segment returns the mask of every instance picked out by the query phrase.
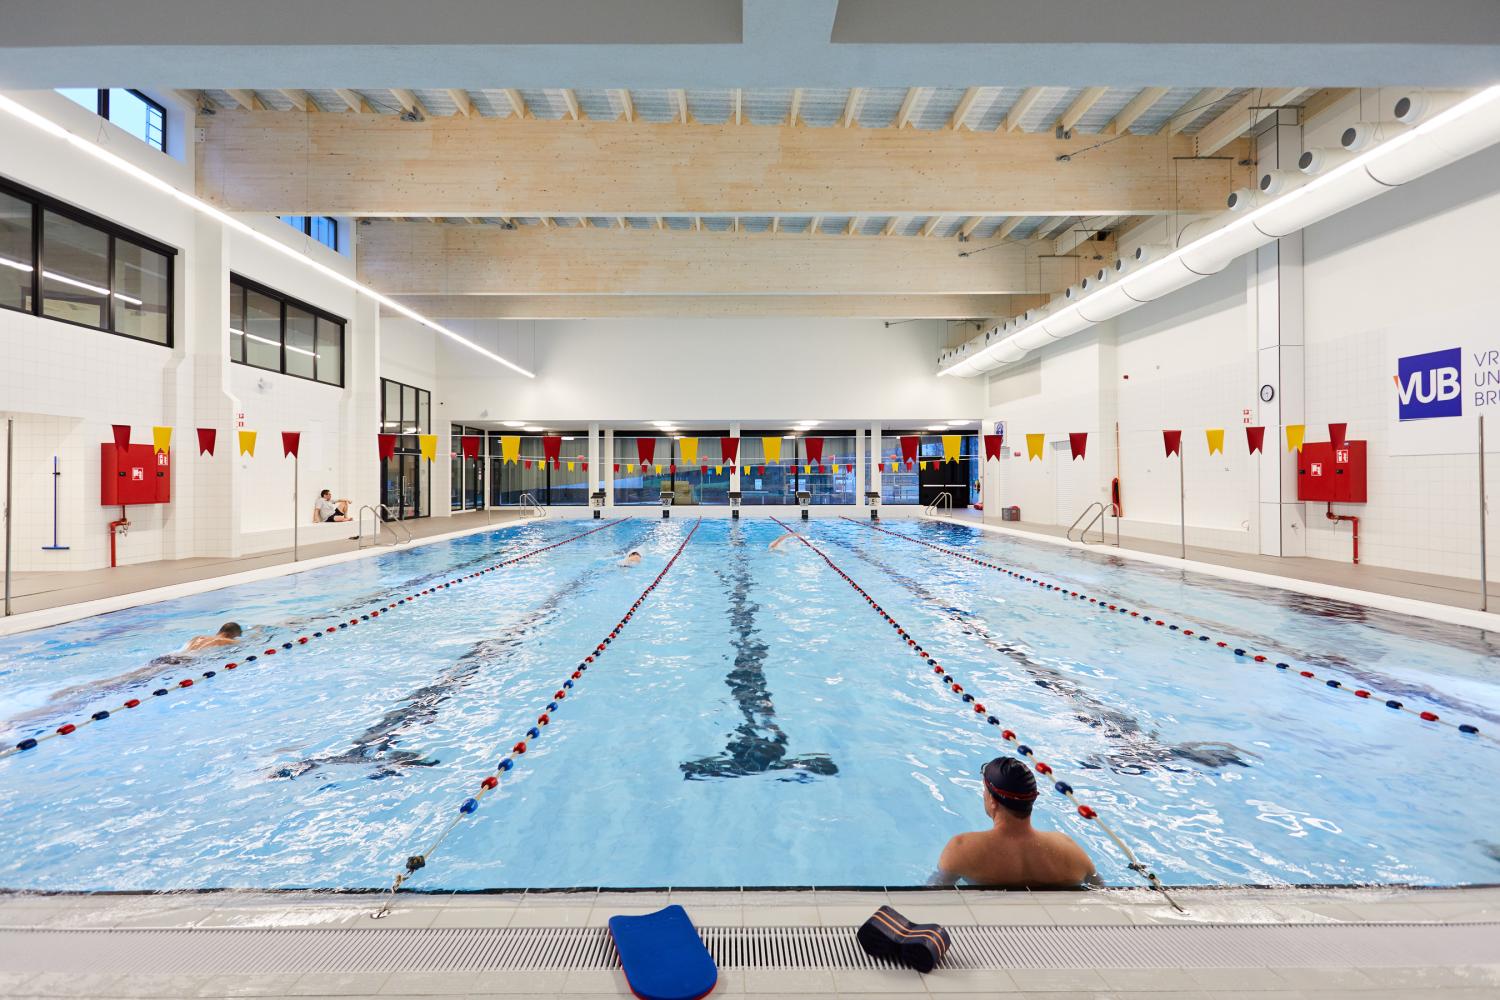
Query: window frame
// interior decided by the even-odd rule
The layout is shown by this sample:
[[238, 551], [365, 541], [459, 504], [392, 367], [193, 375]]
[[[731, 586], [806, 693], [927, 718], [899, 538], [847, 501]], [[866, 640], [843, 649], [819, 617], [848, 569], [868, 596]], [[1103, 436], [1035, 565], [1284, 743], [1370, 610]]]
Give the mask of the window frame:
[[[20, 309], [0, 303], [0, 309], [34, 316], [41, 319], [171, 350], [175, 346], [176, 292], [176, 267], [178, 249], [70, 204], [0, 176], [0, 190], [31, 206], [31, 309]], [[106, 260], [108, 289], [105, 325], [101, 327], [44, 314], [42, 283], [45, 264], [43, 257], [43, 219], [47, 211], [102, 233], [109, 239]], [[120, 239], [167, 257], [166, 341], [162, 342], [114, 330], [115, 272], [115, 242]]]
[[[277, 302], [279, 306], [279, 367], [274, 369], [252, 364], [247, 360], [238, 360], [226, 346], [230, 362], [260, 371], [266, 371], [342, 391], [346, 386], [346, 362], [348, 333], [348, 320], [304, 301], [288, 295], [231, 270], [229, 277], [230, 288], [239, 285], [248, 292], [256, 292]], [[318, 378], [318, 358], [314, 358], [313, 376], [302, 375], [286, 370], [286, 341], [288, 306], [302, 310], [339, 326], [341, 331], [340, 340], [339, 381], [335, 383]], [[225, 334], [227, 339], [231, 327], [226, 323]], [[316, 351], [316, 322], [314, 326], [315, 336], [314, 343]], [[243, 352], [248, 356], [248, 348]]]
[[[336, 217], [324, 215], [319, 216], [309, 215], [301, 216], [278, 216], [279, 220], [295, 230], [312, 239], [336, 253], [342, 253], [339, 244], [339, 227]], [[313, 232], [313, 224], [315, 220], [322, 220], [329, 224], [334, 242], [330, 243], [317, 237]], [[298, 226], [291, 223], [290, 218], [300, 218], [302, 224]]]
[[94, 88], [96, 97], [94, 113], [119, 127], [124, 128], [109, 118], [109, 94], [111, 89], [122, 89], [158, 113], [161, 118], [161, 145], [155, 145], [147, 136], [134, 136], [153, 149], [165, 153], [168, 129], [168, 111], [162, 104], [135, 88]]

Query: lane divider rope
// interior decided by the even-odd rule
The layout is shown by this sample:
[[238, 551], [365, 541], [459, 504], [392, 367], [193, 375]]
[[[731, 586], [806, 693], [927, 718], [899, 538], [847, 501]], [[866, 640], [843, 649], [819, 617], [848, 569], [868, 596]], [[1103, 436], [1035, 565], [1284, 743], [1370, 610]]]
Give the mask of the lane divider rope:
[[[849, 521], [883, 533], [1007, 575], [1017, 580], [1057, 594], [1062, 597], [1086, 601], [1102, 611], [1116, 612], [1201, 642], [1214, 642], [1216, 646], [1230, 652], [1237, 660], [1258, 663], [1272, 663], [1271, 657], [1248, 648], [1213, 638], [1200, 631], [1169, 622], [1150, 613], [1127, 608], [1106, 598], [1099, 598], [1036, 578], [1001, 565], [900, 532], [844, 517]], [[1310, 680], [1321, 680], [1324, 687], [1413, 716], [1421, 720], [1450, 728], [1461, 734], [1474, 736], [1500, 746], [1500, 739], [1483, 732], [1474, 723], [1450, 721], [1431, 711], [1412, 708], [1396, 698], [1383, 697], [1371, 691], [1334, 678], [1320, 678], [1310, 669], [1296, 669], [1288, 662], [1276, 661], [1273, 666], [1280, 672]]]
[[[1016, 744], [1016, 752], [1032, 770], [1074, 805], [1079, 816], [1096, 824], [1116, 845], [1126, 859], [1128, 867], [1139, 875], [1177, 911], [1186, 912], [1172, 897], [1155, 873], [1141, 861], [1126, 843], [1105, 821], [1094, 808], [1078, 800], [1071, 785], [1060, 778], [1051, 765], [1036, 758], [1035, 750], [1025, 743], [1010, 728], [1002, 728], [1000, 736], [1008, 742]], [[903, 627], [859, 584], [816, 545], [773, 516], [772, 520], [789, 532], [819, 557], [854, 590], [864, 599], [869, 607], [894, 629], [898, 638], [904, 641], [907, 648], [927, 663], [950, 691], [972, 707], [973, 715], [983, 719], [989, 726], [1002, 727], [1000, 720], [969, 692]]]
[[463, 818], [476, 812], [485, 796], [498, 787], [501, 776], [513, 770], [516, 759], [524, 755], [552, 721], [562, 703], [581, 681], [591, 665], [595, 665], [632, 619], [636, 612], [661, 583], [692, 539], [702, 522], [700, 516], [661, 570], [616, 624], [577, 665], [537, 716], [535, 722], [511, 748], [510, 755], [503, 757], [483, 779], [474, 794], [463, 801], [449, 821], [425, 851], [407, 858], [404, 869], [396, 875], [381, 907], [370, 915], [374, 919], [380, 919], [389, 914], [397, 893], [405, 881], [424, 867]]
[[[507, 566], [533, 558], [551, 550], [631, 520], [627, 516], [446, 581], [435, 584], [356, 616], [345, 622], [332, 623], [316, 631], [276, 645], [270, 645], [261, 654], [244, 656], [242, 661], [225, 662], [218, 670], [206, 670], [197, 678], [184, 678], [153, 690], [150, 697], [159, 698], [189, 690], [228, 671], [281, 654], [294, 651], [315, 639], [332, 636], [338, 632], [378, 618], [422, 597], [428, 596]], [[79, 721], [64, 723], [47, 733], [23, 739], [12, 746], [0, 749], [0, 759], [32, 750], [47, 741], [72, 734], [85, 727], [108, 719], [120, 712], [139, 707], [143, 699], [133, 697], [112, 709], [102, 709]]]

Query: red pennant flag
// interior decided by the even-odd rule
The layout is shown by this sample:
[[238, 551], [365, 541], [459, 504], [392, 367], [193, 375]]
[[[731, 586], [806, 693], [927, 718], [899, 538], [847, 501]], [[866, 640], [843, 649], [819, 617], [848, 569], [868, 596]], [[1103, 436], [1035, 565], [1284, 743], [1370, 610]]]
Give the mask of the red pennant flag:
[[210, 456], [213, 456], [216, 442], [216, 429], [212, 428], [198, 428], [197, 433], [198, 443], [200, 450], [200, 455], [206, 453]]
[[284, 457], [297, 457], [300, 445], [300, 432], [287, 432], [283, 431], [281, 434], [284, 452]]
[[468, 459], [472, 459], [477, 458], [479, 454], [480, 438], [478, 435], [464, 435], [460, 437], [461, 451], [463, 456]]
[[1163, 430], [1165, 453], [1168, 457], [1179, 453], [1181, 444], [1182, 430]]
[[654, 453], [656, 442], [656, 438], [649, 438], [644, 437], [636, 439], [639, 463], [644, 466], [654, 464]]
[[614, 463], [613, 468], [614, 473], [618, 474], [621, 468], [620, 463]]
[[1331, 423], [1328, 425], [1329, 429], [1330, 442], [1335, 449], [1343, 448], [1347, 443], [1347, 423]]
[[587, 472], [589, 468], [589, 464], [586, 460], [582, 462], [582, 467], [583, 471]]
[[112, 427], [114, 443], [118, 451], [128, 451], [130, 444], [131, 425], [114, 424]]
[[909, 469], [913, 461], [917, 460], [920, 444], [920, 436], [902, 436], [899, 438], [902, 458]]
[[805, 441], [806, 453], [809, 464], [814, 464], [819, 466], [821, 472], [824, 439], [820, 437], [807, 437]]
[[545, 460], [551, 462], [554, 469], [559, 467], [560, 448], [562, 441], [561, 436], [543, 436], [542, 441]]
[[986, 460], [997, 459], [1001, 456], [1002, 450], [1002, 435], [983, 435], [985, 454]]
[[764, 466], [756, 466], [756, 476], [764, 476]]
[[1264, 426], [1250, 426], [1245, 428], [1248, 447], [1251, 454], [1257, 453], [1262, 451], [1264, 442], [1265, 430]]
[[532, 459], [524, 459], [523, 461], [525, 469], [530, 469], [532, 466]]
[[391, 458], [394, 454], [396, 443], [396, 434], [377, 434], [379, 451], [379, 456], [382, 460]]
[[726, 465], [734, 465], [737, 461], [737, 455], [740, 439], [736, 437], [727, 437], [721, 440], [722, 457]]
[[1069, 433], [1070, 448], [1072, 459], [1075, 460], [1085, 457], [1087, 432]]
[[676, 467], [675, 462], [671, 462], [673, 463], [669, 463], [669, 474], [674, 475], [676, 474]]
[[705, 464], [700, 466], [700, 472], [702, 475], [706, 475], [708, 466]]

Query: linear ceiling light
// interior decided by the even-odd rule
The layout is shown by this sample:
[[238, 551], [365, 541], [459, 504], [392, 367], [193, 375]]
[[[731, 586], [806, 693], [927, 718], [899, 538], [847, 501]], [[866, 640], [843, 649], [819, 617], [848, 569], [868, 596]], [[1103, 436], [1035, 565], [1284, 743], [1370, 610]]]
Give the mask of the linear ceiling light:
[[75, 134], [5, 95], [0, 94], [0, 110], [45, 133], [68, 143], [87, 154], [235, 230], [402, 315], [528, 378], [536, 378], [533, 372], [477, 344], [446, 327], [364, 284], [306, 256], [289, 246], [107, 150]]

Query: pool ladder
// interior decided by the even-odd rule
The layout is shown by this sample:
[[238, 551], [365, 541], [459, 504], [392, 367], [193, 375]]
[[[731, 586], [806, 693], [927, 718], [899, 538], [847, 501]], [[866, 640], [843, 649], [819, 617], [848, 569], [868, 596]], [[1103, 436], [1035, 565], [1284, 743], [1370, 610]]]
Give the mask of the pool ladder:
[[952, 494], [945, 490], [937, 494], [932, 502], [923, 507], [923, 516], [937, 516], [939, 510], [947, 510], [951, 512], [952, 506]]
[[524, 516], [533, 516], [544, 518], [548, 516], [548, 511], [536, 501], [533, 495], [528, 492], [523, 492], [517, 500]]
[[392, 536], [392, 545], [412, 542], [414, 537], [410, 530], [398, 519], [394, 518], [386, 505], [382, 503], [375, 505], [362, 505], [358, 512], [356, 541], [357, 549], [363, 547], [363, 516], [366, 511], [370, 512], [374, 526], [372, 534], [372, 544], [379, 544], [382, 524], [388, 528]]
[[[1096, 501], [1083, 511], [1068, 529], [1067, 536], [1068, 540], [1091, 544], [1087, 537], [1089, 531], [1097, 524], [1100, 532], [1099, 544], [1104, 544], [1107, 539], [1103, 519], [1108, 516], [1113, 516], [1116, 530], [1115, 547], [1120, 547], [1120, 516], [1118, 506], [1112, 502], [1108, 503]], [[1078, 536], [1074, 537], [1074, 530], [1078, 530]], [[1079, 524], [1084, 523], [1080, 531]]]

